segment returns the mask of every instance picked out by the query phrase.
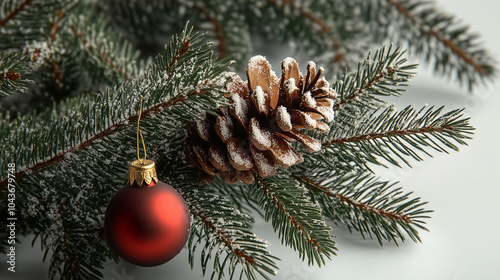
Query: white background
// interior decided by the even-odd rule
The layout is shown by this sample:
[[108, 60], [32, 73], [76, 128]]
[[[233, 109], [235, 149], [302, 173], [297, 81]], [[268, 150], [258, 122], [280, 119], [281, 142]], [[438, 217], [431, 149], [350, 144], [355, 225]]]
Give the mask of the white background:
[[[413, 81], [410, 90], [402, 97], [390, 100], [400, 109], [410, 104], [416, 104], [418, 108], [425, 104], [446, 105], [447, 110], [466, 107], [465, 113], [477, 129], [473, 140], [469, 141], [469, 146], [462, 146], [459, 153], [435, 154], [434, 158], [425, 158], [424, 163], [413, 163], [414, 168], [379, 170], [379, 175], [389, 179], [399, 180], [405, 190], [412, 191], [430, 204], [426, 207], [435, 211], [427, 225], [430, 231], [421, 233], [423, 243], [406, 242], [397, 247], [389, 243], [381, 248], [375, 240], [363, 240], [358, 233], [350, 234], [346, 228], [333, 227], [339, 249], [338, 256], [321, 268], [308, 266], [299, 259], [297, 253], [281, 244], [269, 225], [258, 219], [254, 229], [258, 235], [272, 244], [269, 250], [283, 261], [278, 263], [280, 270], [275, 279], [306, 280], [341, 279], [359, 280], [372, 279], [458, 280], [479, 279], [487, 280], [500, 279], [500, 208], [498, 203], [500, 199], [500, 151], [497, 144], [500, 138], [500, 87], [498, 82], [486, 88], [480, 88], [472, 95], [452, 82], [433, 75], [431, 70], [422, 65]], [[498, 58], [500, 47], [498, 28], [500, 24], [500, 6], [497, 1], [489, 0], [463, 1], [441, 0], [437, 3], [446, 10], [462, 19], [481, 35], [486, 47]], [[153, 268], [141, 268], [123, 263], [117, 264], [110, 262], [106, 264], [105, 279], [115, 280], [136, 279], [203, 279], [198, 262], [193, 271], [188, 266], [186, 249], [167, 264]], [[6, 272], [5, 255], [1, 256], [0, 279], [46, 279], [48, 264], [41, 263], [42, 254], [37, 243], [32, 249], [28, 237], [18, 247], [17, 273]], [[278, 70], [281, 59], [289, 55], [282, 52], [276, 54], [263, 52]]]

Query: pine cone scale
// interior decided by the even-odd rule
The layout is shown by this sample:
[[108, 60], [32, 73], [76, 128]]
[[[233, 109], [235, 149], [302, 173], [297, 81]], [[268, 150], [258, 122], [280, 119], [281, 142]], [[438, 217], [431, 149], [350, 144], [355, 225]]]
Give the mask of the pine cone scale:
[[232, 168], [228, 160], [227, 161], [228, 157], [226, 149], [221, 145], [215, 141], [214, 142], [210, 144], [209, 152], [208, 154], [209, 160], [211, 163], [217, 170], [222, 171], [228, 171]]
[[255, 166], [260, 177], [269, 177], [275, 175], [276, 171], [275, 162], [274, 158], [271, 152], [267, 151], [262, 151], [258, 149], [252, 145], [250, 145], [250, 147], [253, 157], [255, 160]]
[[252, 118], [249, 125], [249, 138], [252, 144], [253, 145], [260, 150], [267, 150], [271, 147], [272, 143], [271, 138], [271, 133], [268, 131], [262, 130], [259, 123], [256, 118]]
[[227, 152], [229, 161], [234, 168], [238, 171], [247, 171], [253, 169], [253, 161], [251, 156], [245, 148], [245, 144], [243, 140], [238, 138], [230, 138], [227, 142]]
[[278, 134], [274, 132], [272, 139], [272, 144], [269, 150], [275, 158], [278, 165], [284, 168], [287, 168], [303, 161], [302, 156], [297, 152], [293, 148], [290, 144], [285, 138]]
[[224, 116], [220, 116], [216, 118], [215, 130], [220, 139], [225, 143], [233, 136], [233, 131], [234, 127], [231, 118]]

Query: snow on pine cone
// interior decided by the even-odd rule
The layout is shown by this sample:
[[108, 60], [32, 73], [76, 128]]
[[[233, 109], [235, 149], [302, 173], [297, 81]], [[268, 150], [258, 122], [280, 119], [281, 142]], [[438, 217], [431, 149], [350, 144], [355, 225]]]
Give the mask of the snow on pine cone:
[[308, 62], [306, 76], [300, 73], [297, 62], [291, 57], [282, 61], [282, 77], [278, 78], [264, 56], [254, 56], [249, 61], [247, 71], [248, 81], [244, 81], [237, 75], [226, 86], [231, 95], [231, 105], [217, 109], [217, 115], [207, 114], [204, 119], [187, 124], [188, 135], [185, 140], [184, 145], [187, 156], [200, 170], [200, 178], [204, 181], [211, 181], [218, 175], [227, 182], [234, 183], [241, 181], [247, 185], [255, 181], [254, 173], [264, 177], [274, 176], [277, 167], [287, 168], [303, 161], [302, 156], [292, 147], [291, 142], [296, 141], [303, 143], [308, 150], [312, 152], [321, 150], [321, 142], [299, 131], [299, 129], [316, 130], [327, 133], [330, 127], [323, 121], [330, 122], [334, 119], [333, 104], [337, 95], [322, 75], [323, 68], [316, 69], [314, 62]]

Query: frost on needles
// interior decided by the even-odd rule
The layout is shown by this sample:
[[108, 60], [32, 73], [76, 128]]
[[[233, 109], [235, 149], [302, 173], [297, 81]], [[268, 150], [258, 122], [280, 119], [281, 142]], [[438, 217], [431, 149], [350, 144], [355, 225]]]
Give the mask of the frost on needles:
[[[187, 248], [189, 265], [201, 267], [203, 273], [214, 278], [272, 279], [278, 272], [279, 259], [268, 250], [269, 244], [253, 233], [251, 214], [261, 215], [273, 228], [283, 245], [291, 247], [302, 260], [312, 265], [322, 265], [334, 258], [338, 249], [334, 237], [337, 226], [345, 226], [364, 237], [398, 244], [408, 239], [418, 242], [430, 212], [424, 200], [395, 183], [380, 180], [369, 166], [400, 166], [425, 159], [435, 151], [448, 152], [466, 144], [474, 129], [461, 110], [446, 111], [443, 107], [406, 108], [398, 110], [385, 102], [384, 97], [401, 95], [409, 85], [416, 66], [407, 63], [404, 50], [390, 46], [366, 55], [369, 47], [389, 40], [403, 44], [424, 57], [444, 75], [455, 75], [465, 84], [475, 85], [492, 77], [495, 71], [485, 49], [474, 51], [475, 39], [452, 18], [420, 1], [316, 1], [314, 5], [292, 1], [131, 1], [97, 1], [14, 0], [2, 2], [0, 17], [0, 138], [2, 142], [0, 149], [0, 204], [5, 205], [9, 172], [5, 163], [15, 162], [18, 235], [40, 240], [43, 260], [49, 263], [49, 277], [65, 279], [101, 279], [103, 263], [120, 260], [103, 239], [103, 217], [108, 200], [125, 182], [128, 162], [135, 157], [135, 128], [141, 96], [144, 100], [141, 124], [150, 157], [156, 161], [159, 178], [178, 189], [187, 202], [193, 221]], [[306, 66], [341, 78], [315, 80], [333, 96], [331, 102], [317, 99], [298, 75], [290, 76], [280, 84], [278, 76], [274, 81], [287, 93], [301, 92], [297, 107], [281, 105], [274, 108], [279, 133], [289, 140], [301, 163], [277, 169], [272, 165], [262, 165], [261, 171], [271, 176], [262, 176], [257, 172], [251, 183], [229, 183], [214, 175], [212, 182], [201, 184], [197, 169], [188, 161], [184, 147], [187, 122], [198, 124], [194, 132], [210, 137], [204, 119], [222, 117], [219, 108], [232, 107], [240, 118], [267, 112], [268, 87], [259, 84], [253, 88], [253, 106], [235, 94], [234, 73], [229, 72], [231, 65], [245, 69], [252, 47], [252, 35], [264, 32], [280, 40], [292, 40], [298, 50], [306, 51], [318, 66]], [[256, 144], [267, 147], [272, 141], [264, 128], [250, 117], [247, 121]], [[296, 127], [295, 109], [302, 106], [323, 111], [300, 120], [300, 125], [320, 124], [320, 132]], [[141, 46], [153, 46], [161, 40], [161, 54], [152, 59], [136, 51]], [[230, 139], [232, 123], [229, 108], [219, 125], [221, 136]], [[209, 31], [207, 37], [182, 23], [185, 17], [192, 17], [200, 29]], [[398, 25], [390, 26], [369, 11], [382, 11]], [[0, 250], [7, 252], [6, 232], [0, 233]], [[220, 55], [234, 53], [236, 62], [216, 57], [214, 50]], [[283, 61], [284, 68], [295, 68], [292, 58]], [[0, 226], [5, 227], [7, 212], [2, 208]], [[164, 46], [164, 34], [178, 33]], [[295, 129], [303, 134], [290, 134], [282, 132]], [[404, 35], [409, 26], [416, 26], [408, 36]], [[366, 35], [367, 25], [377, 30]], [[449, 65], [442, 57], [452, 57]], [[318, 121], [320, 113], [326, 122]]]
[[[398, 165], [412, 158], [419, 160], [432, 149], [446, 152], [469, 138], [472, 128], [459, 111], [441, 113], [442, 109], [428, 109], [416, 110], [410, 107], [398, 112], [383, 101], [383, 96], [401, 94], [413, 74], [414, 65], [407, 65], [401, 49], [385, 48], [367, 57], [354, 72], [348, 72], [331, 86], [339, 94], [333, 105], [335, 116], [326, 135], [304, 130], [308, 134], [322, 140], [322, 149], [317, 152], [308, 151], [301, 146], [295, 147], [303, 154], [303, 163], [280, 170], [271, 178], [257, 178], [251, 185], [233, 184], [217, 179], [212, 183], [200, 185], [194, 167], [186, 160], [182, 143], [185, 133], [184, 122], [200, 118], [200, 112], [213, 115], [217, 107], [232, 102], [224, 85], [233, 78], [227, 74], [228, 62], [212, 59], [210, 44], [202, 43], [203, 37], [188, 27], [181, 35], [174, 36], [163, 52], [142, 76], [108, 89], [102, 93], [67, 100], [42, 114], [3, 120], [0, 132], [6, 144], [2, 146], [2, 159], [18, 163], [18, 199], [21, 210], [23, 235], [31, 234], [40, 239], [46, 256], [50, 256], [50, 276], [58, 274], [65, 279], [103, 277], [99, 270], [107, 259], [118, 259], [107, 246], [102, 234], [103, 210], [112, 194], [120, 187], [126, 171], [126, 162], [135, 156], [135, 150], [130, 142], [134, 135], [138, 100], [144, 95], [143, 132], [147, 137], [148, 148], [157, 162], [159, 175], [178, 189], [187, 201], [193, 220], [191, 235], [188, 243], [189, 261], [192, 266], [199, 262], [204, 273], [210, 271], [214, 277], [235, 276], [256, 279], [258, 274], [269, 279], [277, 269], [276, 258], [267, 249], [268, 244], [253, 234], [248, 209], [255, 209], [269, 221], [283, 243], [298, 252], [299, 257], [311, 264], [323, 264], [334, 256], [337, 249], [330, 221], [344, 224], [364, 237], [377, 238], [380, 243], [405, 241], [406, 236], [415, 241], [420, 241], [418, 230], [423, 230], [429, 212], [419, 198], [390, 182], [379, 181], [369, 168], [369, 163]], [[5, 192], [6, 170], [2, 169], [1, 189]]]

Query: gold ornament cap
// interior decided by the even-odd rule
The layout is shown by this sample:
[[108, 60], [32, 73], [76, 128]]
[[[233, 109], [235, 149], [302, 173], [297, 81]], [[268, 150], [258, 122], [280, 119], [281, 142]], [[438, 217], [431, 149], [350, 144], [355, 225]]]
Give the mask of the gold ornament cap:
[[155, 162], [151, 160], [145, 159], [141, 159], [133, 161], [129, 164], [129, 177], [128, 184], [133, 185], [135, 181], [139, 187], [145, 182], [147, 185], [151, 185], [151, 181], [158, 182], [155, 166]]

